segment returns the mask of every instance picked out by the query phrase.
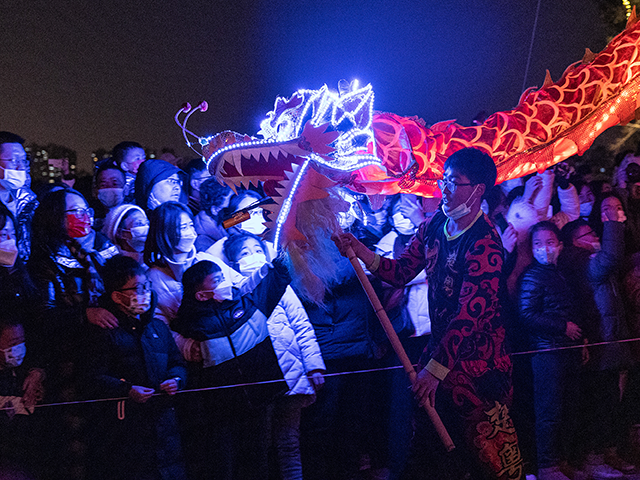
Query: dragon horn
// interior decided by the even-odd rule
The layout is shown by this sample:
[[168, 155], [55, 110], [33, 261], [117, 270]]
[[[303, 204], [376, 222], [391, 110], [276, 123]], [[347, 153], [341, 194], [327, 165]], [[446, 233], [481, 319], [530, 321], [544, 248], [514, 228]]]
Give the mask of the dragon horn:
[[596, 55], [588, 48], [585, 48], [585, 53], [582, 60], [582, 64], [586, 64], [590, 63], [594, 60]]

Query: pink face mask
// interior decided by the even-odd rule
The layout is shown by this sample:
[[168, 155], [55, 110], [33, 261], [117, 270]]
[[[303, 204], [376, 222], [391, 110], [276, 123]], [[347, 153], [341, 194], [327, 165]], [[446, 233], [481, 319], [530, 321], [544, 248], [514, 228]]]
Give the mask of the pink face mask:
[[89, 234], [91, 230], [91, 220], [89, 216], [85, 214], [80, 220], [73, 213], [69, 213], [66, 217], [67, 225], [67, 234], [72, 238], [80, 238], [85, 236]]

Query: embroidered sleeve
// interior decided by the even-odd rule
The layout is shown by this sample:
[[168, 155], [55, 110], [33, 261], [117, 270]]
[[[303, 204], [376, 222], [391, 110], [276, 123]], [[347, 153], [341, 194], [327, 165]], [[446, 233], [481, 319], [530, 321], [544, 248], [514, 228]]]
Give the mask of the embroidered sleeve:
[[399, 259], [395, 260], [383, 257], [379, 257], [379, 265], [377, 269], [373, 269], [374, 274], [384, 281], [394, 286], [399, 288], [404, 286], [412, 280], [424, 269], [426, 264], [425, 253], [425, 241], [428, 222], [424, 222], [419, 228], [415, 235], [409, 240], [408, 245], [403, 252]]
[[473, 247], [466, 252], [465, 259], [465, 270], [459, 298], [459, 310], [450, 320], [442, 338], [430, 358], [444, 367], [451, 370], [459, 359], [490, 360], [497, 354], [494, 340], [495, 332], [494, 319], [499, 309], [499, 287], [502, 265], [502, 248], [495, 238], [489, 235], [473, 243]]

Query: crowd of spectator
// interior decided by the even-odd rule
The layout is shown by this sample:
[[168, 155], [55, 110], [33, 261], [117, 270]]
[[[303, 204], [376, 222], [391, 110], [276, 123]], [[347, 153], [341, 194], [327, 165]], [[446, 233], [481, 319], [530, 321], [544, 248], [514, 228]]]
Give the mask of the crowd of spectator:
[[[159, 159], [146, 159], [143, 147], [136, 142], [120, 142], [96, 168], [89, 185], [73, 179], [45, 185], [32, 185], [23, 138], [8, 132], [0, 132], [0, 466], [39, 479], [402, 479], [412, 434], [411, 415], [415, 400], [399, 364], [350, 265], [329, 240], [324, 247], [334, 253], [321, 261], [335, 266], [321, 303], [299, 285], [287, 255], [263, 239], [269, 212], [253, 205], [265, 199], [260, 187], [234, 192], [211, 177], [202, 158], [181, 166]], [[503, 242], [502, 282], [508, 346], [513, 354], [514, 401], [510, 406], [527, 471], [540, 479], [625, 478], [640, 466], [640, 344], [632, 340], [640, 336], [640, 156], [622, 151], [613, 179], [576, 172], [568, 162], [532, 176], [507, 182], [485, 191], [482, 209]], [[399, 258], [420, 226], [440, 214], [440, 200], [398, 194], [375, 206], [366, 196], [344, 190], [331, 192], [351, 205], [339, 218], [340, 226], [384, 258]], [[431, 333], [427, 277], [423, 271], [402, 288], [371, 278], [411, 361], [417, 364]], [[222, 221], [245, 208], [249, 219], [226, 230]]]

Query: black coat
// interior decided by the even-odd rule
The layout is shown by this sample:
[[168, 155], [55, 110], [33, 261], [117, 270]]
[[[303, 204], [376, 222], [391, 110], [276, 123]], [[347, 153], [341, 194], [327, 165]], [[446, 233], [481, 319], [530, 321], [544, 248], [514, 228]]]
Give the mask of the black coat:
[[[39, 362], [47, 371], [47, 394], [55, 401], [60, 400], [57, 396], [66, 385], [73, 381], [73, 365], [81, 361], [79, 354], [84, 343], [83, 330], [86, 320], [85, 314], [91, 298], [96, 298], [100, 291], [96, 283], [90, 281], [88, 270], [76, 260], [65, 246], [55, 253], [42, 245], [35, 244], [27, 267], [36, 290], [33, 303], [34, 317], [27, 332], [31, 348], [39, 354]], [[117, 248], [101, 233], [95, 232], [93, 247], [96, 255], [103, 261], [119, 252]]]
[[[186, 383], [186, 369], [184, 361], [167, 326], [162, 321], [153, 318], [153, 308], [139, 320], [129, 317], [115, 308], [109, 308], [119, 320], [119, 327], [112, 329], [104, 329], [91, 325], [87, 326], [87, 364], [86, 379], [87, 395], [96, 398], [108, 398], [127, 397], [132, 385], [137, 385], [155, 389], [159, 393], [159, 385], [166, 380], [179, 377], [179, 388], [183, 388]], [[144, 478], [152, 472], [157, 472], [164, 480], [185, 478], [179, 431], [173, 406], [173, 398], [164, 396], [150, 398], [144, 405], [128, 400], [118, 407], [115, 401], [106, 403], [99, 408], [97, 433], [94, 437], [99, 438], [97, 459], [101, 457], [105, 463], [102, 467], [110, 473], [104, 478]], [[124, 410], [124, 418], [119, 420], [117, 414], [119, 408]]]
[[580, 326], [580, 319], [574, 316], [572, 293], [565, 279], [560, 273], [555, 264], [543, 265], [535, 260], [521, 275], [519, 282], [518, 296], [519, 312], [519, 320], [522, 326], [527, 330], [531, 347], [537, 349], [551, 348], [576, 344], [566, 334], [567, 322], [572, 321]]
[[[577, 291], [576, 305], [578, 306], [577, 314], [585, 319], [585, 335], [590, 343], [615, 341], [629, 338], [629, 331], [625, 315], [620, 277], [622, 273], [625, 247], [624, 236], [624, 223], [604, 221], [601, 251], [592, 256], [589, 251], [573, 246], [568, 246], [559, 257], [559, 265], [568, 281]], [[630, 352], [628, 344], [614, 343], [609, 345], [597, 347], [592, 350], [589, 366], [600, 370], [626, 368], [630, 361]]]

